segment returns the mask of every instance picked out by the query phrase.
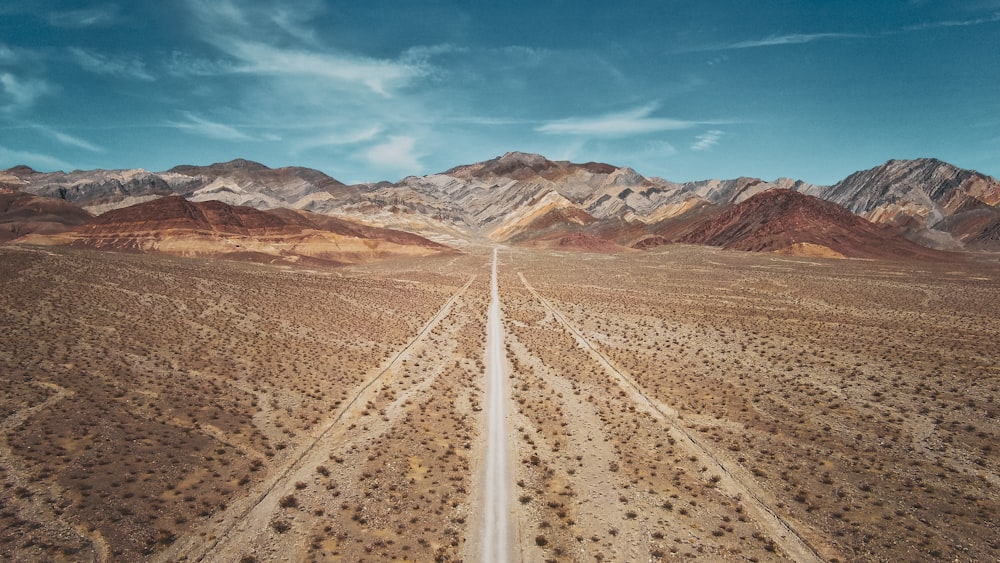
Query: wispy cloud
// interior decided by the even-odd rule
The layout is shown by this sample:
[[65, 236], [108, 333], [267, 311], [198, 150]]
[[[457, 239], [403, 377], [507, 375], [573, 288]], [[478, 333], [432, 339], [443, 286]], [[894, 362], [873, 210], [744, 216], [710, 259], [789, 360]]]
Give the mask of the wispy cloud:
[[697, 136], [695, 142], [689, 147], [693, 151], [705, 151], [709, 150], [718, 144], [719, 141], [724, 134], [724, 132], [720, 130], [709, 130], [702, 134]]
[[19, 61], [21, 58], [16, 50], [4, 44], [0, 44], [0, 64], [8, 65]]
[[864, 38], [869, 37], [863, 34], [849, 33], [795, 33], [780, 35], [771, 35], [764, 38], [746, 40], [734, 42], [713, 44], [681, 49], [673, 52], [688, 53], [735, 50], [760, 48], [803, 44], [821, 41], [841, 39]]
[[110, 4], [102, 6], [98, 6], [66, 11], [50, 12], [47, 19], [51, 26], [63, 28], [75, 28], [104, 27], [114, 25], [118, 20], [118, 6]]
[[325, 85], [358, 86], [388, 98], [395, 90], [426, 74], [428, 53], [413, 52], [397, 59], [384, 59], [319, 47], [305, 24], [309, 12], [317, 8], [308, 6], [304, 14], [292, 15], [286, 8], [266, 10], [259, 6], [252, 10], [226, 0], [189, 0], [188, 4], [203, 32], [204, 39], [234, 61], [231, 66], [219, 65], [217, 69], [231, 72], [267, 75], [294, 75], [325, 80]]
[[8, 112], [24, 109], [33, 105], [37, 99], [53, 91], [53, 87], [46, 80], [35, 78], [25, 78], [17, 76], [9, 72], [0, 72], [0, 110]]
[[174, 76], [215, 76], [234, 72], [234, 64], [230, 61], [221, 61], [198, 57], [179, 51], [173, 51], [163, 62], [166, 72]]
[[392, 91], [424, 73], [419, 65], [410, 65], [390, 60], [376, 59], [360, 56], [310, 51], [277, 47], [259, 42], [234, 39], [220, 42], [229, 54], [243, 62], [233, 70], [240, 72], [275, 75], [297, 75], [329, 79], [335, 82], [361, 85], [375, 93], [389, 97]]
[[650, 133], [662, 131], [687, 129], [699, 125], [699, 122], [661, 117], [656, 117], [652, 115], [659, 107], [655, 104], [648, 104], [625, 112], [613, 113], [590, 117], [576, 117], [551, 121], [536, 128], [538, 132], [549, 134], [581, 135], [599, 137], [620, 137]]
[[188, 131], [203, 136], [215, 139], [233, 141], [246, 141], [253, 140], [253, 137], [231, 126], [205, 119], [188, 112], [181, 112], [185, 120], [177, 122], [172, 121], [167, 124], [168, 126]]
[[71, 47], [69, 51], [73, 58], [83, 69], [96, 74], [138, 79], [148, 81], [153, 81], [155, 77], [146, 70], [145, 62], [135, 57], [111, 57], [76, 47]]
[[336, 132], [310, 137], [296, 144], [293, 148], [297, 152], [324, 147], [335, 146], [351, 145], [370, 141], [378, 136], [382, 132], [382, 128], [378, 126], [371, 126], [355, 130], [343, 132]]
[[369, 148], [361, 153], [362, 158], [370, 164], [382, 169], [388, 169], [413, 173], [423, 168], [420, 160], [421, 156], [416, 151], [416, 137], [400, 135], [398, 136], [391, 136], [384, 142]]
[[101, 153], [104, 152], [104, 147], [100, 147], [90, 142], [61, 131], [58, 131], [44, 127], [42, 130], [56, 140], [65, 145], [79, 148], [93, 152]]
[[0, 168], [9, 168], [18, 165], [26, 165], [36, 169], [45, 171], [66, 170], [71, 170], [76, 167], [58, 158], [45, 154], [27, 151], [8, 149], [0, 144]]
[[919, 31], [938, 28], [975, 26], [1000, 22], [1000, 12], [995, 12], [987, 16], [957, 20], [945, 20], [923, 23], [876, 33], [856, 33], [834, 32], [778, 34], [768, 36], [763, 38], [683, 48], [673, 52], [684, 53], [719, 51], [762, 48], [804, 44], [816, 42], [849, 39], [869, 39], [893, 35], [907, 31]]
[[833, 39], [840, 39], [864, 37], [864, 35], [844, 33], [814, 33], [812, 34], [801, 34], [773, 35], [763, 39], [742, 41], [730, 44], [724, 47], [726, 49], [742, 49], [801, 44]]
[[945, 20], [909, 26], [904, 29], [907, 31], [920, 31], [929, 29], [953, 27], [962, 27], [975, 26], [992, 23], [1000, 22], [1000, 12], [995, 12], [989, 16], [983, 17], [960, 20]]

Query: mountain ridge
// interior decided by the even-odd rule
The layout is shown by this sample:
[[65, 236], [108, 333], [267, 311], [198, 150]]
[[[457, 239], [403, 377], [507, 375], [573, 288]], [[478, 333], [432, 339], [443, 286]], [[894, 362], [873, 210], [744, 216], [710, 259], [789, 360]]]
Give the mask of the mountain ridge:
[[159, 174], [140, 169], [42, 173], [20, 165], [0, 172], [0, 188], [66, 200], [96, 214], [174, 194], [195, 202], [217, 201], [264, 210], [286, 208], [364, 222], [375, 227], [394, 228], [443, 241], [465, 243], [488, 239], [531, 245], [581, 232], [620, 245], [645, 247], [672, 240], [706, 214], [736, 206], [764, 192], [784, 189], [830, 201], [877, 225], [891, 227], [911, 241], [927, 247], [948, 250], [1000, 250], [1000, 184], [994, 178], [935, 159], [892, 160], [870, 169], [861, 170], [828, 187], [784, 177], [771, 181], [751, 177], [678, 183], [644, 176], [630, 167], [592, 162], [555, 161], [538, 154], [513, 151], [488, 160], [422, 176], [408, 176], [395, 183], [383, 182], [347, 185], [319, 171], [295, 166], [272, 168], [243, 158], [205, 166], [179, 165]]

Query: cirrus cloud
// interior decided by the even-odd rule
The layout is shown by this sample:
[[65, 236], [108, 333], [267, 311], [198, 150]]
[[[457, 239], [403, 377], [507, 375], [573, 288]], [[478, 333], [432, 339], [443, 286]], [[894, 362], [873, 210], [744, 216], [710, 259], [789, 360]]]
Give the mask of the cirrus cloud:
[[695, 141], [690, 148], [693, 151], [705, 151], [709, 150], [718, 144], [719, 141], [724, 134], [724, 132], [720, 130], [709, 130], [702, 134], [697, 136]]
[[251, 136], [231, 126], [205, 119], [193, 114], [189, 112], [181, 112], [185, 119], [184, 121], [174, 121], [168, 122], [167, 126], [188, 131], [206, 137], [219, 140], [238, 141], [246, 141], [254, 139]]
[[655, 117], [651, 115], [658, 107], [654, 104], [651, 104], [623, 112], [613, 113], [589, 117], [576, 117], [551, 121], [536, 128], [536, 131], [547, 134], [581, 135], [600, 137], [622, 137], [671, 130], [688, 129], [697, 126], [700, 122], [659, 117]]

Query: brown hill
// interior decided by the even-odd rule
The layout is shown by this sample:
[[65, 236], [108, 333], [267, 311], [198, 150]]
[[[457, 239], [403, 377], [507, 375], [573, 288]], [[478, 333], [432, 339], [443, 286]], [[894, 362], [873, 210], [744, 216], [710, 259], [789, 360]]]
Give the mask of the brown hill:
[[264, 211], [248, 207], [233, 206], [218, 201], [192, 202], [178, 196], [171, 196], [108, 212], [75, 230], [73, 244], [103, 249], [155, 252], [192, 256], [218, 256], [267, 262], [280, 261], [296, 262], [304, 259], [338, 263], [366, 262], [401, 255], [426, 255], [451, 250], [445, 246], [412, 234], [369, 226], [295, 210], [278, 210]]
[[5, 190], [0, 196], [0, 242], [4, 242], [30, 234], [53, 234], [67, 231], [92, 219], [92, 214], [64, 200], [41, 197], [9, 190]]
[[769, 251], [798, 254], [839, 256], [861, 258], [900, 258], [926, 257], [937, 253], [908, 241], [893, 231], [876, 225], [835, 204], [789, 190], [770, 190], [758, 194], [739, 204], [705, 215], [683, 235], [676, 238], [676, 242], [717, 246], [729, 249], [752, 251]]

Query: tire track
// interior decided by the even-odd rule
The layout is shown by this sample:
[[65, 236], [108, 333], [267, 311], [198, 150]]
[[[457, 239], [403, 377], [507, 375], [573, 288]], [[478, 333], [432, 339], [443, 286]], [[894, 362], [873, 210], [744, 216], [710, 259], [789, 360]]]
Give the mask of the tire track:
[[646, 406], [655, 417], [663, 421], [679, 435], [678, 443], [694, 454], [708, 458], [722, 474], [721, 484], [732, 494], [737, 494], [748, 501], [747, 506], [755, 512], [757, 522], [771, 535], [773, 540], [794, 560], [800, 562], [824, 562], [823, 558], [804, 539], [789, 522], [776, 513], [764, 499], [764, 492], [747, 477], [739, 474], [744, 472], [741, 467], [730, 468], [709, 448], [679, 423], [676, 410], [650, 397], [634, 380], [619, 369], [579, 331], [569, 323], [562, 313], [541, 296], [527, 280], [522, 272], [517, 273], [524, 286], [554, 317], [595, 360], [616, 380], [622, 389], [631, 393], [634, 401]]
[[287, 484], [296, 469], [300, 468], [302, 462], [358, 404], [363, 405], [362, 397], [391, 370], [397, 366], [410, 349], [422, 341], [439, 322], [449, 313], [452, 306], [473, 283], [477, 276], [473, 274], [469, 279], [438, 311], [410, 341], [351, 397], [337, 416], [324, 427], [322, 431], [305, 446], [272, 477], [266, 487], [256, 495], [250, 503], [234, 503], [221, 520], [221, 530], [207, 541], [199, 541], [202, 537], [193, 533], [189, 534], [190, 541], [160, 554], [155, 561], [170, 561], [183, 560], [202, 561], [209, 558], [221, 545], [228, 543], [233, 530], [271, 497], [284, 491], [281, 485]]

